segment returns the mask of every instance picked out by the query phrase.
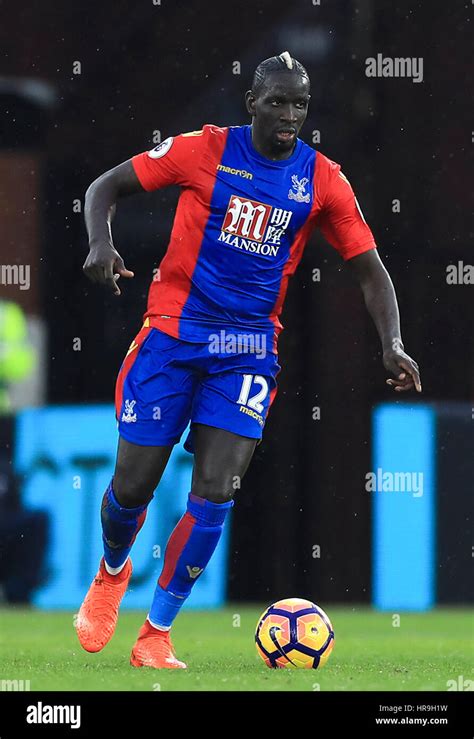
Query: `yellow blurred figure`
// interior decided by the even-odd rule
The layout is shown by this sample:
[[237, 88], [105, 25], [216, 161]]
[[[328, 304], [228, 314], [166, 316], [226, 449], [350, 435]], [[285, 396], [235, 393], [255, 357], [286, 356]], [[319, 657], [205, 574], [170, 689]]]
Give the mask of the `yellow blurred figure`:
[[9, 385], [24, 379], [33, 371], [36, 365], [36, 356], [33, 347], [28, 343], [27, 322], [24, 314], [20, 306], [13, 302], [0, 300], [0, 415], [10, 412]]

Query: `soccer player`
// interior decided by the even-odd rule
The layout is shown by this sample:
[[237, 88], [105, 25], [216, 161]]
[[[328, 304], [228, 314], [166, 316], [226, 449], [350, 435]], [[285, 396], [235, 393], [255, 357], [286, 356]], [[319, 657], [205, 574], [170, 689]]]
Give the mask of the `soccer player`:
[[298, 135], [305, 120], [310, 98], [310, 80], [304, 67], [286, 52], [259, 63], [245, 99], [252, 125], [222, 127], [207, 124], [201, 130], [170, 137], [150, 151], [138, 155], [100, 176], [87, 190], [85, 214], [90, 250], [83, 270], [89, 278], [121, 295], [117, 279], [134, 277], [113, 245], [111, 223], [118, 198], [175, 184], [182, 188], [167, 252], [151, 285], [142, 327], [131, 344], [118, 375], [115, 394], [119, 441], [114, 475], [104, 495], [101, 509], [104, 557], [79, 612], [75, 628], [82, 646], [93, 653], [102, 649], [114, 634], [119, 606], [132, 574], [130, 552], [173, 448], [191, 421], [185, 447], [194, 454], [194, 467], [187, 508], [167, 542], [163, 565], [149, 612], [131, 653], [131, 665], [159, 668], [186, 668], [177, 658], [169, 634], [173, 622], [215, 550], [233, 500], [235, 481], [243, 478], [259, 440], [274, 395], [278, 370], [277, 339], [282, 327], [279, 320], [290, 275], [294, 273], [312, 230], [317, 227], [355, 273], [382, 343], [384, 367], [393, 377], [386, 381], [398, 392], [421, 388], [418, 366], [404, 351], [400, 331], [398, 307], [392, 282], [378, 255], [372, 232], [363, 217], [352, 189], [340, 166], [304, 143]]

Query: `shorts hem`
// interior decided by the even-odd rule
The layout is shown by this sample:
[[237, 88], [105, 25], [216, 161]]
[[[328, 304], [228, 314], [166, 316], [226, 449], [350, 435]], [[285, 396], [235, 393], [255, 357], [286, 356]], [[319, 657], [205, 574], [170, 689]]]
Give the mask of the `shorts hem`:
[[154, 438], [145, 440], [141, 437], [140, 439], [132, 438], [133, 435], [124, 434], [120, 428], [118, 430], [119, 436], [120, 436], [130, 443], [132, 443], [141, 446], [173, 446], [179, 443], [182, 435], [176, 436], [171, 439], [161, 440], [157, 442]]
[[263, 427], [260, 432], [260, 435], [250, 434], [245, 434], [240, 432], [240, 430], [236, 430], [234, 426], [232, 429], [231, 424], [220, 423], [215, 421], [204, 420], [199, 418], [193, 418], [191, 421], [191, 426], [196, 423], [227, 431], [243, 437], [257, 440], [262, 438]]

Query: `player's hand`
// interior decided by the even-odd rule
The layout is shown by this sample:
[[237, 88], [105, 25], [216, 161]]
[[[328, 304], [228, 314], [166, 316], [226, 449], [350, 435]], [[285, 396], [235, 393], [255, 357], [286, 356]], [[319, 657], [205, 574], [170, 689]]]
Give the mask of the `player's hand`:
[[110, 243], [91, 246], [89, 254], [83, 266], [83, 271], [89, 279], [93, 282], [105, 285], [112, 290], [113, 294], [119, 296], [121, 292], [118, 286], [117, 282], [120, 277], [133, 278], [135, 274], [126, 268], [122, 257]]
[[385, 383], [392, 387], [398, 392], [411, 390], [414, 386], [417, 392], [422, 392], [422, 389], [418, 364], [399, 347], [391, 349], [385, 351], [383, 355], [383, 362], [385, 367], [396, 379], [387, 379]]

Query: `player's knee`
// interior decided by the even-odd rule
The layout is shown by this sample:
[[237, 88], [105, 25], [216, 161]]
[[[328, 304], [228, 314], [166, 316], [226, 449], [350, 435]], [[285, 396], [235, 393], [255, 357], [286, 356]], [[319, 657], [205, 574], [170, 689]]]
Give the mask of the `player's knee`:
[[210, 476], [197, 478], [193, 483], [191, 492], [195, 495], [215, 503], [227, 503], [233, 498], [235, 491], [233, 487], [233, 481], [231, 476], [226, 478]]
[[122, 507], [129, 508], [137, 507], [149, 502], [153, 496], [153, 490], [150, 490], [150, 486], [147, 480], [141, 479], [134, 470], [131, 474], [119, 467], [115, 471], [113, 482], [113, 488], [116, 499]]

